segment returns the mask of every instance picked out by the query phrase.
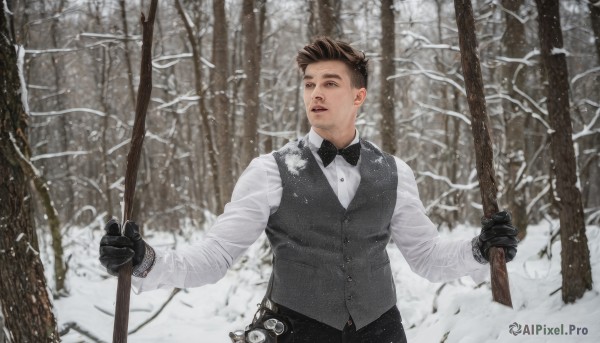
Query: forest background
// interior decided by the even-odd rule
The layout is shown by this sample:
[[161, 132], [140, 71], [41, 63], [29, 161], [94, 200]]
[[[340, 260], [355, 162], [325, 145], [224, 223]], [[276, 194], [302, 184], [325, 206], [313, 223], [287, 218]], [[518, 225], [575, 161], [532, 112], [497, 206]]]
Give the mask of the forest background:
[[[451, 230], [461, 224], [477, 225], [482, 215], [469, 113], [462, 71], [453, 2], [440, 0], [406, 1], [224, 0], [200, 1], [160, 2], [154, 30], [152, 71], [154, 82], [139, 173], [133, 217], [145, 228], [186, 236], [185, 227], [204, 228], [229, 200], [235, 181], [253, 157], [272, 151], [309, 131], [303, 107], [301, 76], [293, 61], [298, 50], [318, 34], [346, 40], [365, 52], [370, 60], [369, 98], [359, 113], [357, 125], [361, 135], [407, 162], [415, 171], [421, 198], [433, 222]], [[69, 285], [66, 276], [71, 256], [64, 256], [62, 238], [82, 227], [99, 229], [109, 217], [120, 217], [126, 154], [131, 135], [139, 73], [141, 42], [140, 12], [146, 12], [150, 1], [39, 1], [3, 1], [11, 35], [18, 47], [16, 64], [27, 91], [22, 93], [23, 108], [28, 117], [28, 157], [34, 170], [30, 202], [49, 279], [48, 284], [55, 298], [69, 296]], [[544, 70], [538, 23], [541, 8], [529, 0], [473, 0], [487, 108], [494, 142], [499, 204], [512, 212], [522, 240], [526, 239], [528, 225], [558, 219], [561, 210], [556, 171], [564, 166], [554, 160], [550, 143], [555, 132], [548, 109], [548, 73]], [[568, 71], [568, 93], [576, 178], [586, 226], [600, 223], [600, 86], [600, 3], [583, 0], [566, 0], [558, 2], [563, 45], [551, 51], [553, 55], [564, 55]], [[559, 240], [559, 227], [547, 239]]]

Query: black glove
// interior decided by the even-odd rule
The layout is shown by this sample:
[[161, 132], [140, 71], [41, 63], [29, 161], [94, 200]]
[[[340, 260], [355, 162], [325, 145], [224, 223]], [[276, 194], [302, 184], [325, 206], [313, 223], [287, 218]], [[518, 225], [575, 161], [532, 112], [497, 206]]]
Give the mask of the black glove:
[[132, 260], [133, 268], [141, 264], [146, 253], [146, 245], [139, 232], [139, 228], [135, 222], [129, 221], [125, 223], [123, 235], [120, 234], [120, 224], [114, 219], [110, 219], [104, 227], [106, 233], [102, 238], [100, 242], [100, 261], [102, 265], [106, 267], [109, 274], [117, 276], [120, 268], [128, 262]]
[[490, 218], [482, 218], [481, 222], [482, 226], [482, 230], [476, 242], [482, 257], [489, 262], [489, 251], [490, 247], [504, 247], [506, 263], [510, 261], [515, 257], [517, 250], [518, 238], [517, 240], [518, 229], [513, 226], [511, 220], [511, 216], [506, 210], [495, 214]]

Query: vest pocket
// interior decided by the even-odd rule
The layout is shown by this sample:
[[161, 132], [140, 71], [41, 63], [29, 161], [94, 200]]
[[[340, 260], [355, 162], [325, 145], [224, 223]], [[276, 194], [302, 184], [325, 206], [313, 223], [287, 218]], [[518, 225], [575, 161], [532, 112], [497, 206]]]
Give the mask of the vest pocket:
[[279, 266], [288, 265], [290, 264], [296, 267], [309, 268], [307, 269], [312, 270], [316, 269], [316, 267], [311, 265], [304, 262], [299, 261], [285, 258], [278, 257], [275, 261], [275, 263]]
[[279, 304], [300, 312], [315, 309], [322, 305], [320, 300], [315, 296], [311, 296], [314, 291], [322, 289], [322, 278], [316, 277], [317, 273], [317, 268], [299, 261], [282, 258], [277, 258], [275, 262], [273, 273], [273, 277], [272, 300]]

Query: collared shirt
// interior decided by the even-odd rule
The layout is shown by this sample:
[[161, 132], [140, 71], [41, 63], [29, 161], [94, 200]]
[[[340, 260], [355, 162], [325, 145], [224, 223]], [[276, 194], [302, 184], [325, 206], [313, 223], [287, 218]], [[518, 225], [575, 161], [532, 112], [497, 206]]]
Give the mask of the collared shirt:
[[[139, 292], [160, 288], [183, 288], [196, 287], [219, 281], [234, 263], [258, 238], [265, 229], [270, 215], [277, 211], [282, 197], [282, 184], [277, 164], [271, 153], [254, 159], [240, 177], [234, 189], [231, 200], [203, 240], [187, 248], [176, 251], [156, 251], [155, 264], [145, 278], [132, 277], [132, 285]], [[433, 282], [445, 281], [468, 275], [479, 281], [490, 267], [479, 263], [473, 257], [471, 240], [453, 241], [440, 239], [436, 227], [427, 216], [419, 196], [416, 182], [411, 168], [400, 159], [395, 158], [398, 174], [397, 199], [390, 226], [392, 239], [403, 255], [413, 271]], [[360, 158], [357, 167], [349, 164], [338, 154], [332, 163], [325, 168], [317, 153], [323, 139], [312, 129], [308, 135], [309, 147], [341, 204], [346, 208], [356, 193], [361, 178], [359, 172]], [[358, 131], [351, 145], [359, 141]]]

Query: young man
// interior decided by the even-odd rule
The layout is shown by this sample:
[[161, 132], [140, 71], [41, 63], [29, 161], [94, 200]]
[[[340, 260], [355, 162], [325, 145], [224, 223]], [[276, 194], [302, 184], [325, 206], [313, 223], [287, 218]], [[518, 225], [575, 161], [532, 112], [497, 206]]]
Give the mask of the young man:
[[304, 75], [304, 102], [311, 129], [307, 136], [273, 153], [255, 158], [237, 182], [230, 202], [203, 241], [190, 250], [174, 252], [156, 252], [142, 240], [134, 223], [125, 224], [125, 236], [118, 236], [119, 224], [110, 220], [100, 246], [100, 261], [115, 275], [122, 264], [133, 258], [134, 270], [133, 285], [140, 291], [171, 287], [195, 287], [218, 281], [265, 229], [273, 250], [273, 270], [266, 298], [273, 302], [270, 313], [287, 325], [287, 331], [279, 337], [279, 342], [406, 342], [396, 299], [395, 286], [386, 249], [391, 238], [416, 273], [434, 282], [477, 274], [487, 270], [488, 249], [492, 246], [504, 247], [508, 262], [516, 255], [517, 231], [511, 224], [510, 216], [503, 211], [485, 222], [481, 235], [469, 241], [449, 242], [440, 240], [436, 228], [425, 214], [411, 169], [401, 160], [383, 152], [371, 143], [360, 138], [355, 126], [356, 113], [367, 97], [367, 61], [364, 55], [347, 44], [321, 37], [298, 52], [297, 62]]

